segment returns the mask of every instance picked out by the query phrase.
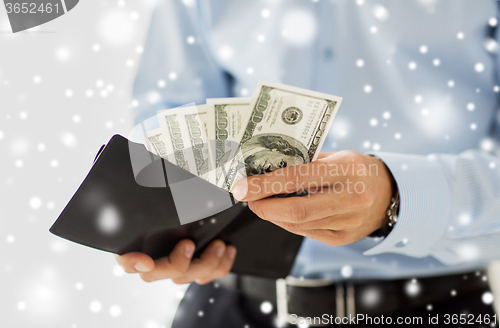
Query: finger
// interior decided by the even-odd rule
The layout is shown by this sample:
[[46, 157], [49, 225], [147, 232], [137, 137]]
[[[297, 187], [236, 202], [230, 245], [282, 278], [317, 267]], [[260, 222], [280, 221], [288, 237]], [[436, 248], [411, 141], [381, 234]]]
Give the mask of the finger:
[[195, 249], [195, 245], [193, 241], [187, 239], [179, 241], [169, 255], [156, 260], [154, 264], [154, 269], [148, 272], [141, 273], [141, 278], [145, 281], [149, 282], [163, 279], [176, 278], [183, 275], [188, 269]]
[[319, 160], [330, 156], [336, 152], [331, 152], [325, 153], [327, 152], [322, 152], [320, 153], [319, 154], [316, 160]]
[[335, 215], [328, 217], [303, 223], [293, 223], [282, 221], [269, 221], [275, 224], [288, 231], [296, 233], [307, 231], [318, 230], [352, 231], [359, 228], [363, 225], [365, 221], [363, 215], [356, 213], [347, 213], [345, 214]]
[[237, 250], [234, 246], [230, 245], [226, 247], [226, 250], [218, 266], [212, 273], [205, 277], [201, 278], [195, 280], [196, 283], [202, 285], [206, 284], [214, 280], [219, 279], [227, 275], [230, 271], [234, 263], [235, 258]]
[[146, 272], [154, 269], [155, 264], [152, 258], [147, 255], [143, 253], [137, 252], [132, 252], [122, 255], [116, 255], [116, 259], [119, 265], [123, 268], [125, 272], [130, 273]]
[[226, 247], [225, 243], [220, 240], [215, 240], [217, 241], [213, 241], [201, 255], [199, 259], [192, 261], [190, 265], [185, 274], [179, 277], [172, 279], [173, 282], [177, 284], [183, 284], [194, 281], [196, 279], [208, 276], [210, 274], [218, 267], [224, 253]]
[[337, 193], [335, 189], [322, 189], [312, 193], [307, 196], [301, 197], [279, 198], [267, 198], [254, 201], [248, 203], [249, 208], [258, 216], [264, 220], [288, 222], [298, 224], [325, 218], [334, 215], [343, 214], [351, 211], [353, 206], [352, 197], [357, 197], [352, 194], [342, 193]]
[[282, 194], [287, 194], [307, 189], [312, 189], [328, 185], [330, 185], [340, 179], [338, 168], [335, 163], [327, 162], [323, 160], [319, 160], [310, 163], [283, 168], [269, 173], [251, 176], [236, 183], [232, 191], [234, 197], [241, 201], [252, 201], [262, 199], [273, 195]]

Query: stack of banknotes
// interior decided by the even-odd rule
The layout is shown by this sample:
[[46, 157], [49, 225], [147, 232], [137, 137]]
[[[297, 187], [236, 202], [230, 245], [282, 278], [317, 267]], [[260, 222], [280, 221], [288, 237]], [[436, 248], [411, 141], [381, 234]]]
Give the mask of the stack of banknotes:
[[231, 191], [236, 182], [248, 176], [269, 172], [285, 167], [315, 161], [343, 98], [286, 85], [261, 81], [257, 86], [252, 98], [227, 98], [207, 99], [205, 105], [188, 106], [159, 111], [157, 115], [159, 128], [146, 132], [141, 136], [148, 150], [199, 177], [227, 191]]

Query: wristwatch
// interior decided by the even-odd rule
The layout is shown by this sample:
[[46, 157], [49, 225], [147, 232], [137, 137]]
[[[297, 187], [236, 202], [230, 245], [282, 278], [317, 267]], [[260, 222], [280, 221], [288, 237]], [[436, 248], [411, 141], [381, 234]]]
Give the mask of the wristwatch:
[[[400, 200], [399, 195], [399, 191], [396, 185], [396, 190], [394, 195], [391, 199], [391, 203], [389, 207], [386, 212], [389, 222], [388, 224], [375, 231], [369, 235], [369, 237], [376, 238], [383, 238], [387, 237], [394, 227], [398, 219], [399, 207]], [[368, 154], [374, 157], [383, 162], [380, 158], [374, 155]]]

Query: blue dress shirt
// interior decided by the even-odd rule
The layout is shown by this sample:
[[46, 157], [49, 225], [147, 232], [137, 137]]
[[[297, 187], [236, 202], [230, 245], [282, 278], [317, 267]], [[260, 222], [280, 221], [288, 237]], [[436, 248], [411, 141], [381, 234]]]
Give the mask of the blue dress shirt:
[[495, 40], [498, 8], [494, 0], [323, 0], [317, 1], [291, 0], [250, 1], [246, 0], [161, 0], [154, 12], [134, 87], [136, 122], [153, 116], [158, 109], [170, 108], [193, 102], [201, 104], [210, 97], [250, 96], [258, 80], [275, 81], [344, 97], [322, 151], [351, 150], [376, 154], [387, 164], [397, 182], [401, 200], [399, 221], [388, 237], [382, 240], [366, 238], [349, 245], [333, 247], [305, 238], [291, 273], [296, 276], [329, 278], [333, 280], [370, 278], [387, 279], [457, 273], [484, 267], [492, 260], [500, 258], [500, 158], [495, 155], [499, 137], [497, 45]]

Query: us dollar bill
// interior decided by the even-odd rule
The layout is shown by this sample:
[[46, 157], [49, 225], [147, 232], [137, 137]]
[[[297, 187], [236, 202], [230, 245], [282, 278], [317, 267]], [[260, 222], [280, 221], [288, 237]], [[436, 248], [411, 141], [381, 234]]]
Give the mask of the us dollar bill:
[[[196, 175], [197, 171], [194, 156], [193, 156], [189, 142], [189, 133], [186, 127], [183, 123], [184, 118], [179, 108], [178, 108], [161, 111], [157, 113], [158, 120], [162, 131], [161, 139], [165, 145], [167, 153], [166, 159], [180, 167]], [[166, 158], [159, 154], [158, 155]]]
[[240, 140], [238, 139], [241, 132], [248, 120], [251, 98], [215, 98], [213, 99], [207, 99], [207, 105], [209, 105], [208, 116], [208, 135], [211, 145], [212, 152], [214, 157], [215, 175], [215, 184], [219, 187], [223, 188], [225, 180], [225, 173], [229, 166], [228, 166], [237, 153], [239, 148]]
[[183, 108], [180, 117], [181, 120], [187, 130], [189, 140], [191, 149], [191, 153], [194, 159], [195, 167], [195, 175], [205, 180], [215, 184], [215, 176], [213, 158], [209, 143], [208, 132], [208, 105], [199, 105], [186, 108]]
[[227, 171], [223, 189], [231, 191], [235, 183], [241, 179], [249, 176], [273, 171], [281, 168], [310, 162], [316, 159], [324, 142], [327, 133], [330, 128], [342, 100], [341, 97], [334, 96], [286, 85], [260, 81], [256, 89], [250, 105], [250, 111], [245, 128], [241, 130], [238, 136], [239, 142], [239, 149]]

